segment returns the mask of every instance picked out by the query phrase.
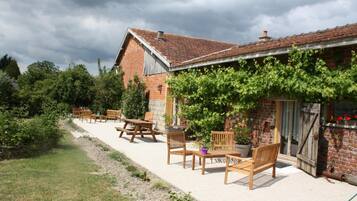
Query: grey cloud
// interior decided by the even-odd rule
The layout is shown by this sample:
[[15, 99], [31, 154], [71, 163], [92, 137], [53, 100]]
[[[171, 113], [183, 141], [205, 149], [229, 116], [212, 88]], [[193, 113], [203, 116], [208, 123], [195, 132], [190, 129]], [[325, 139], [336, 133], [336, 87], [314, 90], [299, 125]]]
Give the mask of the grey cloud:
[[50, 60], [64, 67], [70, 62], [87, 64], [91, 72], [96, 72], [96, 61], [98, 57], [108, 66], [112, 65], [124, 33], [128, 27], [137, 27], [195, 36], [238, 43], [244, 43], [256, 40], [261, 29], [268, 29], [270, 34], [275, 37], [316, 30], [343, 24], [357, 22], [356, 3], [352, 0], [339, 0], [335, 1], [319, 0], [307, 0], [297, 1], [275, 0], [271, 1], [261, 0], [240, 1], [230, 0], [175, 0], [171, 1], [163, 0], [103, 0], [99, 1], [93, 0], [54, 0], [8, 1], [0, 0], [0, 40], [0, 54], [9, 53], [18, 59], [20, 64], [27, 65], [32, 62], [45, 59]]

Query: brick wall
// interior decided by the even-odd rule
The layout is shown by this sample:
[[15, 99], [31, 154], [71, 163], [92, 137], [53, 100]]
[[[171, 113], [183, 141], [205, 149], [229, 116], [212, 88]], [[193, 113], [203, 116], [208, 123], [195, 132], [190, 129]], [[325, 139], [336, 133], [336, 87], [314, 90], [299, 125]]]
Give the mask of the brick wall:
[[[249, 115], [252, 119], [252, 135], [251, 133], [253, 147], [257, 147], [261, 144], [269, 144], [273, 143], [274, 131], [273, 125], [274, 123], [273, 115], [275, 114], [275, 102], [270, 100], [263, 100], [258, 108]], [[234, 117], [230, 119], [226, 119], [225, 124], [225, 130], [231, 130], [234, 125], [239, 121], [239, 117]]]
[[132, 37], [128, 40], [127, 45], [122, 58], [119, 65], [121, 66], [124, 73], [123, 79], [126, 87], [129, 80], [133, 79], [134, 75], [136, 74], [143, 80], [146, 85], [149, 96], [149, 111], [153, 112], [154, 116], [153, 118], [157, 128], [160, 129], [164, 129], [165, 123], [163, 115], [165, 114], [166, 93], [167, 89], [165, 81], [166, 81], [167, 74], [165, 73], [153, 75], [144, 76], [143, 70], [144, 62], [144, 48]]
[[131, 37], [128, 41], [127, 45], [119, 65], [121, 66], [124, 73], [124, 78], [123, 76], [125, 86], [127, 86], [128, 81], [133, 79], [134, 75], [137, 74], [141, 79], [143, 76], [144, 56], [144, 50], [135, 39]]
[[328, 128], [324, 130], [322, 135], [320, 135], [319, 147], [318, 164], [318, 168], [320, 172], [323, 170], [331, 170], [332, 167], [334, 172], [348, 174], [357, 175], [357, 131], [353, 130], [333, 128]]
[[154, 114], [154, 121], [158, 129], [163, 130], [165, 126], [165, 121], [164, 117], [166, 106], [166, 99], [167, 87], [165, 82], [166, 80], [167, 75], [168, 74], [164, 73], [162, 74], [158, 74], [146, 76], [144, 78], [149, 94], [149, 110], [153, 112]]

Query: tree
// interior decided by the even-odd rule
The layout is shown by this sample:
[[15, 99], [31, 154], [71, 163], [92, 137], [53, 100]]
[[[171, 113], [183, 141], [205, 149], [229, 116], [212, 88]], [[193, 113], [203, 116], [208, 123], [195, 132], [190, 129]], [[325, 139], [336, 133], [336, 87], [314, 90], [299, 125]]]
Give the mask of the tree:
[[16, 82], [5, 73], [0, 71], [0, 106], [3, 107], [8, 107], [12, 106], [16, 104], [16, 95], [18, 88]]
[[4, 71], [5, 72], [12, 78], [17, 79], [20, 74], [20, 71], [16, 60], [11, 57], [7, 56], [9, 55], [4, 55], [0, 60], [0, 70]]
[[69, 104], [71, 106], [87, 106], [91, 105], [93, 100], [95, 96], [94, 85], [94, 79], [89, 73], [84, 65], [79, 64], [69, 68], [62, 72], [60, 72], [55, 84], [54, 99], [60, 102]]
[[52, 102], [54, 94], [55, 88], [55, 82], [59, 73], [59, 69], [55, 65], [54, 63], [47, 61], [39, 61], [29, 65], [26, 72], [19, 76], [18, 80], [19, 88], [20, 88], [19, 93], [20, 100], [22, 106], [27, 108], [30, 116], [37, 114], [42, 114], [43, 105], [49, 102]]
[[124, 112], [125, 117], [130, 118], [142, 118], [147, 110], [148, 108], [148, 101], [145, 92], [146, 88], [145, 84], [141, 81], [137, 75], [135, 75], [133, 79], [129, 81], [127, 88], [124, 94], [122, 106], [123, 114]]
[[96, 111], [98, 111], [102, 113], [107, 109], [119, 109], [121, 106], [122, 96], [124, 92], [123, 73], [120, 69], [118, 72], [117, 72], [113, 70], [109, 71], [104, 67], [104, 68], [99, 67], [99, 72], [100, 72], [98, 77], [96, 77], [95, 84], [95, 93], [96, 93], [93, 107], [94, 107]]

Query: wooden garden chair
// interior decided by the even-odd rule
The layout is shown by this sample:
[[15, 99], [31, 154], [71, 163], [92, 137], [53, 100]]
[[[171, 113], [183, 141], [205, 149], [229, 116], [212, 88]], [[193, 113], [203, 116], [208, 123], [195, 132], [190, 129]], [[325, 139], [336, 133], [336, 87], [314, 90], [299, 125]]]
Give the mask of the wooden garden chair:
[[[276, 174], [276, 162], [280, 147], [280, 143], [276, 143], [278, 144], [273, 144], [261, 146], [257, 148], [253, 149], [253, 155], [251, 159], [236, 157], [238, 156], [226, 155], [226, 168], [224, 180], [224, 183], [227, 184], [228, 172], [232, 171], [241, 172], [249, 175], [249, 190], [253, 190], [253, 176], [258, 173], [270, 168], [272, 168], [272, 177], [275, 178]], [[237, 161], [237, 163], [230, 164], [231, 159], [233, 161]]]
[[230, 131], [212, 131], [211, 134], [211, 138], [212, 150], [220, 150], [231, 151], [235, 149], [234, 134], [234, 132]]
[[83, 122], [83, 120], [85, 120], [91, 122], [91, 121], [93, 118], [93, 114], [91, 110], [87, 109], [83, 110], [82, 110], [80, 115]]
[[182, 155], [183, 157], [183, 166], [185, 169], [186, 163], [186, 156], [188, 155], [192, 155], [192, 151], [186, 149], [186, 144], [185, 133], [182, 131], [169, 131], [167, 134], [167, 163], [169, 166], [170, 162], [170, 156], [173, 155]]
[[78, 107], [73, 107], [72, 110], [72, 116], [75, 118], [79, 118], [81, 113], [82, 109]]
[[114, 110], [108, 109], [106, 110], [106, 114], [105, 118], [108, 120], [120, 120], [121, 118], [121, 110]]

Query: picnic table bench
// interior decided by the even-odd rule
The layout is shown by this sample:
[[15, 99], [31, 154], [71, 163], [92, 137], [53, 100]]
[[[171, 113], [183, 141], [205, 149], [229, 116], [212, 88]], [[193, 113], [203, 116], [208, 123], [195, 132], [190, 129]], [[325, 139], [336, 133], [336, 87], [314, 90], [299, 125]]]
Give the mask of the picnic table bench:
[[[124, 119], [124, 127], [116, 127], [116, 130], [121, 132], [120, 133], [119, 137], [123, 137], [122, 136], [124, 132], [128, 135], [132, 135], [130, 142], [133, 142], [136, 135], [141, 135], [139, 136], [144, 137], [144, 135], [151, 135], [154, 141], [157, 142], [155, 135], [159, 135], [163, 133], [153, 130], [152, 127], [153, 123], [148, 121], [137, 119]], [[127, 128], [128, 124], [130, 124], [134, 126], [134, 128], [132, 129]]]

